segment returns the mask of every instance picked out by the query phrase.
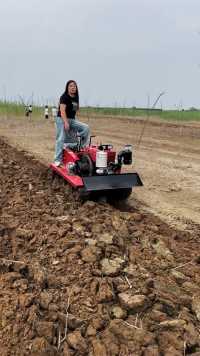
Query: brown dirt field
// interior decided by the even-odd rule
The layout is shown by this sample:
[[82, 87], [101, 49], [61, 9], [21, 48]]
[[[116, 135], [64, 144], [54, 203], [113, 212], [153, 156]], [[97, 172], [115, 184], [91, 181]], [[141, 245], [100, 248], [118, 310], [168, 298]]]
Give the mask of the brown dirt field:
[[[92, 134], [97, 136], [96, 140], [111, 143], [119, 150], [124, 144], [129, 143], [135, 147], [135, 164], [134, 169], [139, 172], [143, 180], [144, 188], [135, 189], [134, 193], [129, 201], [130, 206], [135, 204], [135, 199], [141, 203], [141, 208], [148, 210], [179, 229], [187, 229], [191, 230], [200, 223], [200, 127], [200, 123], [191, 123], [185, 124], [160, 122], [158, 119], [152, 119], [146, 124], [141, 143], [138, 148], [139, 138], [143, 128], [144, 122], [141, 118], [135, 119], [106, 117], [108, 118], [85, 118], [82, 120], [89, 123]], [[0, 118], [0, 136], [4, 137], [13, 145], [31, 153], [47, 164], [53, 159], [54, 151], [54, 137], [55, 133], [54, 124], [51, 120], [47, 121], [43, 119], [32, 119], [28, 121], [27, 118]]]
[[[117, 209], [107, 204], [99, 204], [91, 202], [82, 203], [76, 200], [69, 187], [60, 179], [51, 180], [47, 173], [47, 168], [34, 157], [35, 154], [46, 160], [53, 154], [50, 135], [53, 131], [52, 123], [41, 123], [39, 130], [38, 124], [20, 122], [22, 130], [19, 130], [19, 122], [11, 121], [4, 122], [4, 137], [7, 131], [9, 141], [35, 153], [20, 152], [0, 139], [0, 329], [0, 356], [82, 356], [167, 356], [200, 355], [200, 277], [199, 230], [194, 228], [192, 232], [176, 230], [151, 214], [129, 206], [127, 210]], [[118, 130], [111, 139], [120, 143]], [[146, 150], [147, 155], [151, 150]]]

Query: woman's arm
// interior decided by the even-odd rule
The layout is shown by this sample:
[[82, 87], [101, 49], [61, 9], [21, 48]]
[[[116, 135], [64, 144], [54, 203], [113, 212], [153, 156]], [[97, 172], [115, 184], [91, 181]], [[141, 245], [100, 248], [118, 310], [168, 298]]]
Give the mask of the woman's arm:
[[66, 105], [64, 104], [60, 104], [60, 108], [61, 116], [64, 122], [64, 127], [67, 132], [69, 129], [69, 123], [68, 119], [66, 115]]

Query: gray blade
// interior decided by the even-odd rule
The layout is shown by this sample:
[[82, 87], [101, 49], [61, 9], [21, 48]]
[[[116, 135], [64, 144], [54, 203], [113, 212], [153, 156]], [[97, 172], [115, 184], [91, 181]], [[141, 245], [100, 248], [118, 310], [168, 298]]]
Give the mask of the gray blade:
[[101, 176], [82, 177], [84, 185], [85, 191], [91, 191], [110, 190], [127, 188], [131, 188], [134, 186], [142, 186], [143, 184], [138, 174], [136, 173], [126, 173], [124, 174], [120, 174]]

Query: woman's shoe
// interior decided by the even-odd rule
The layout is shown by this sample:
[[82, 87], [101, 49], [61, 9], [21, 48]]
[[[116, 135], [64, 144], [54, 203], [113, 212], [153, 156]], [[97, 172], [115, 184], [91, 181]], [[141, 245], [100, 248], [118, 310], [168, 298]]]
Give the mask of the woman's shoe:
[[55, 161], [54, 164], [55, 166], [59, 167], [61, 163], [60, 161]]
[[64, 168], [64, 164], [63, 163], [59, 161], [55, 161], [54, 164], [56, 167]]

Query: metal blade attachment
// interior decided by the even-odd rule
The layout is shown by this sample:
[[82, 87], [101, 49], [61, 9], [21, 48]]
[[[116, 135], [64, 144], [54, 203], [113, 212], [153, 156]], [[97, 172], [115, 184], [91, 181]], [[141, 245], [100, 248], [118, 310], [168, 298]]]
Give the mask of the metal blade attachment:
[[88, 192], [105, 190], [110, 190], [127, 188], [131, 188], [135, 186], [142, 186], [143, 184], [138, 174], [136, 173], [123, 173], [125, 174], [120, 174], [101, 176], [82, 177], [84, 185], [84, 190]]

